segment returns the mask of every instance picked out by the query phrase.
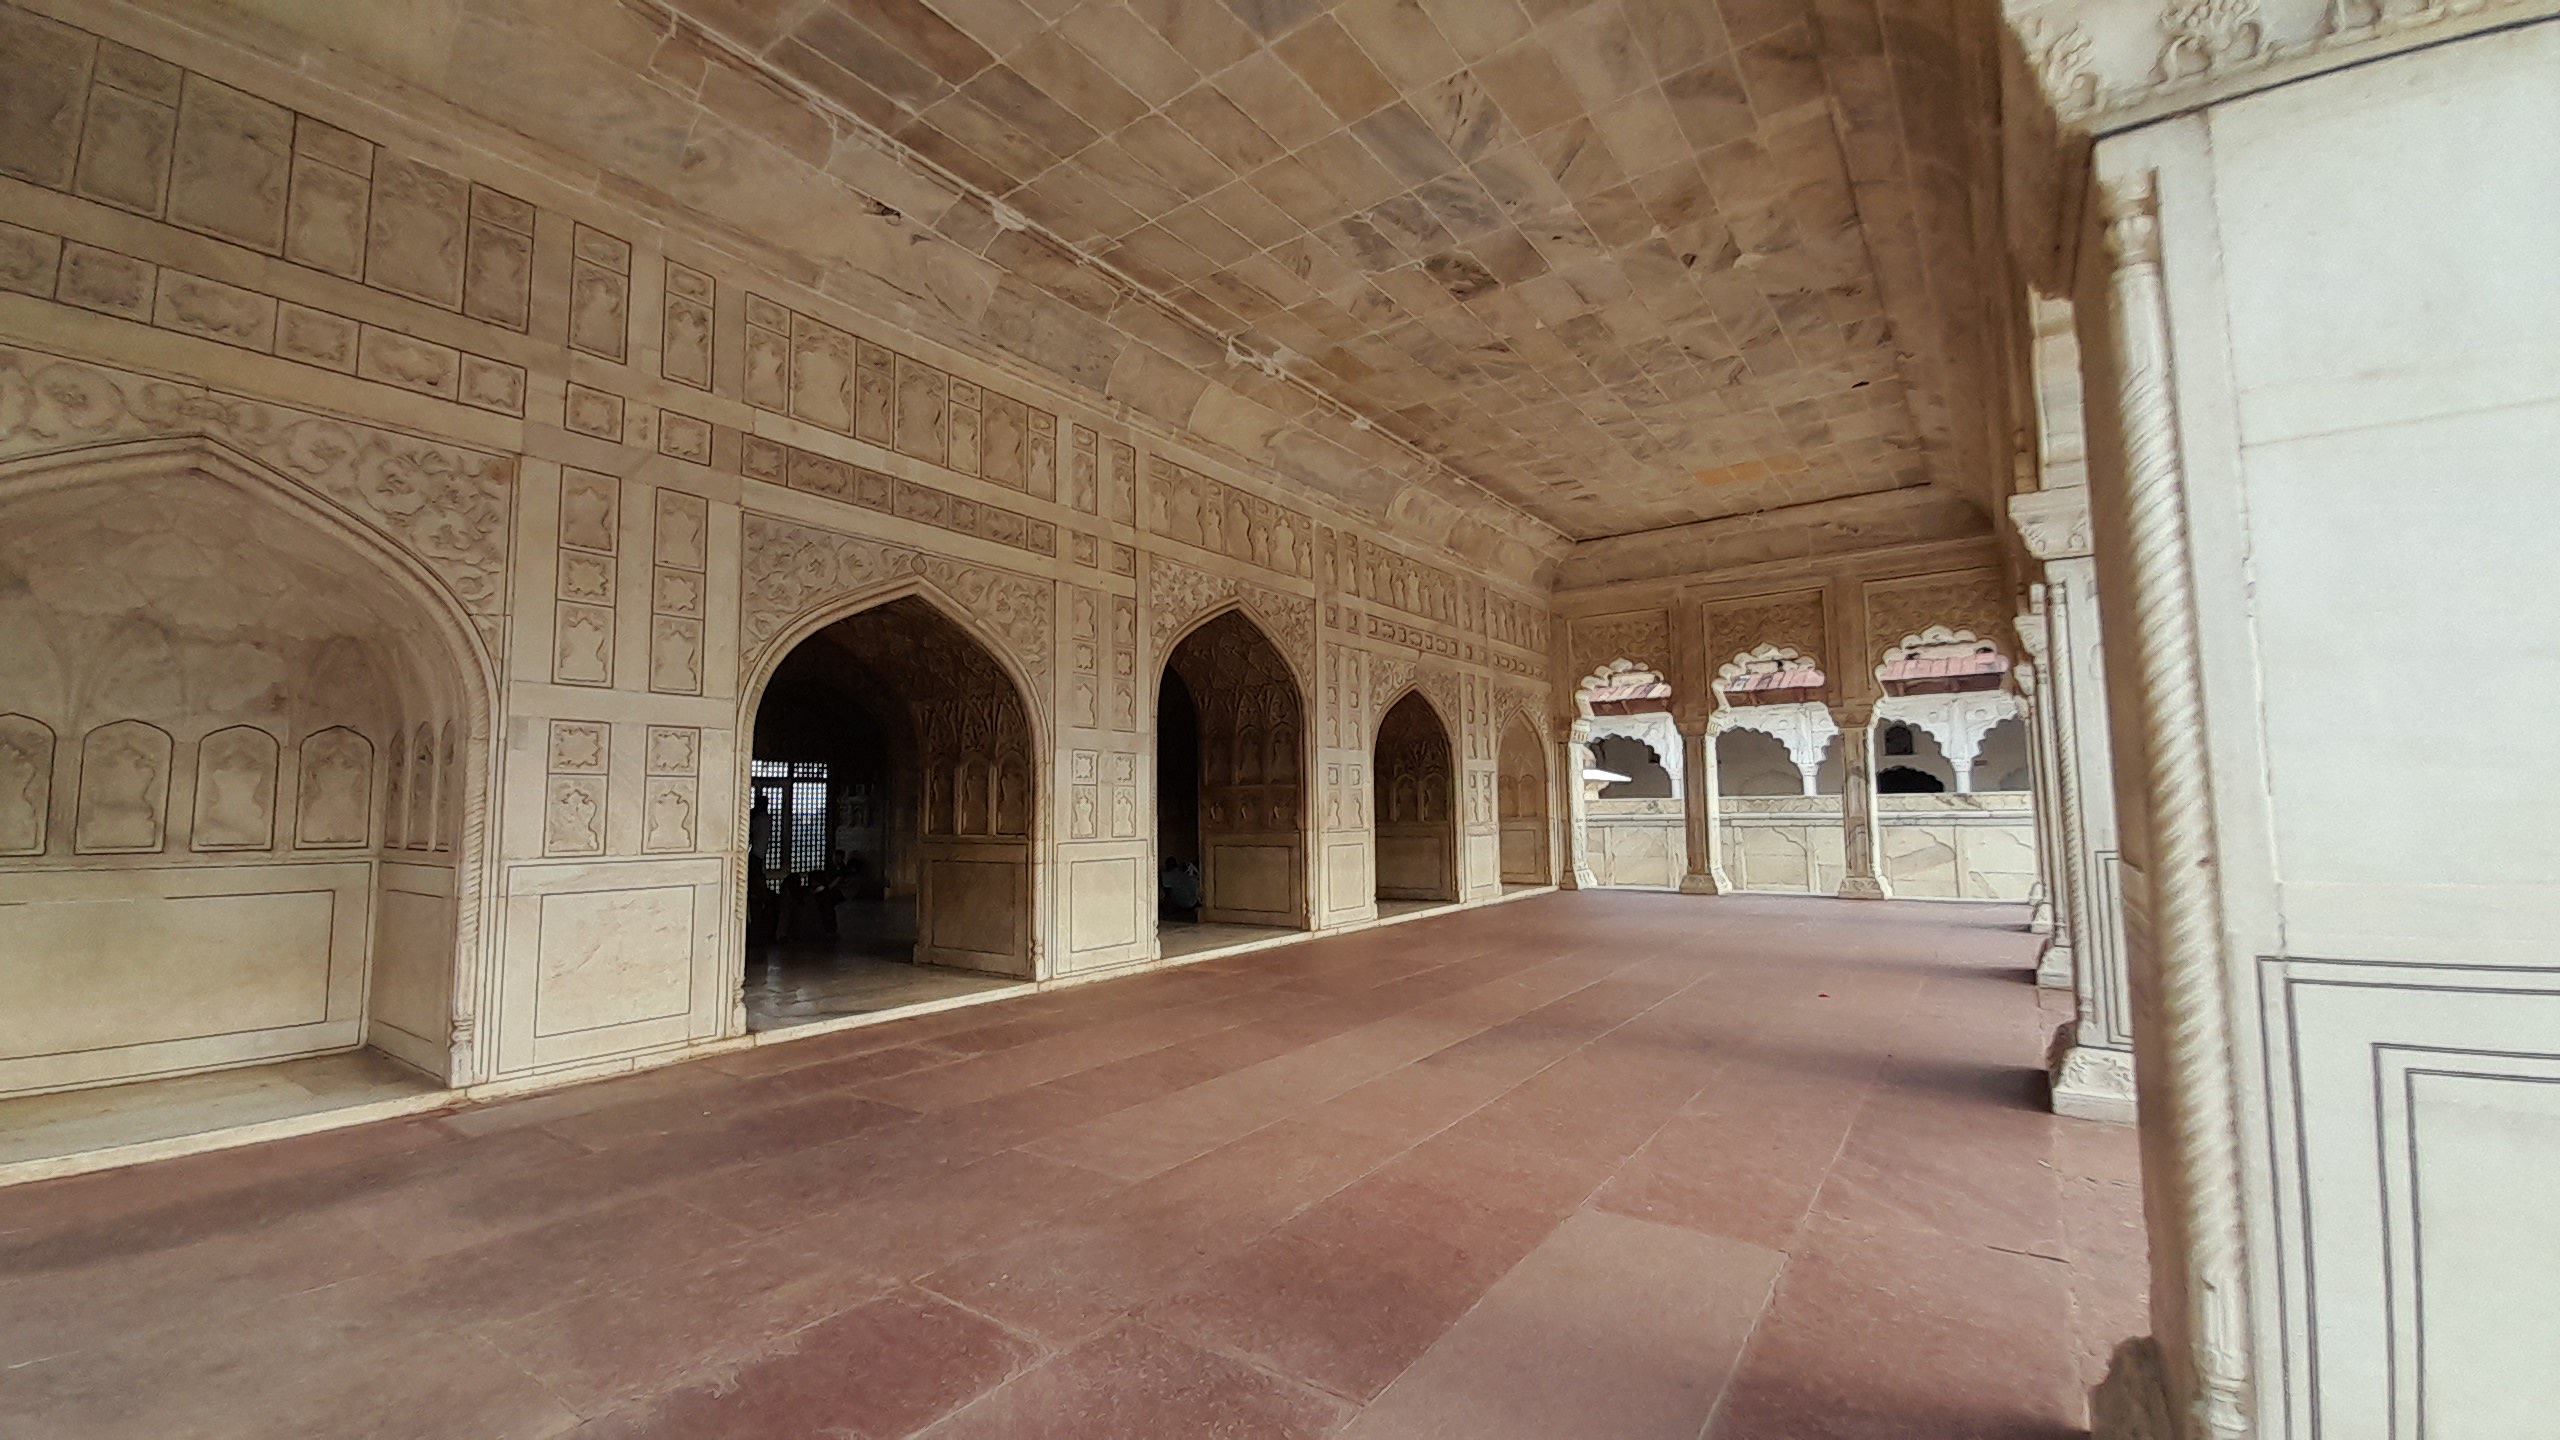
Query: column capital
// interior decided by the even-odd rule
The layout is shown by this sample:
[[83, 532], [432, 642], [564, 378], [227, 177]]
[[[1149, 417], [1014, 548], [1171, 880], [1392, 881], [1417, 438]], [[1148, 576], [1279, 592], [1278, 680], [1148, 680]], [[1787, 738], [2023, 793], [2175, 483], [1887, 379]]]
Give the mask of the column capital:
[[2088, 556], [2094, 552], [2090, 529], [2090, 504], [2087, 490], [2081, 486], [2013, 494], [2008, 501], [2009, 518], [2026, 548], [2037, 560], [2046, 562]]

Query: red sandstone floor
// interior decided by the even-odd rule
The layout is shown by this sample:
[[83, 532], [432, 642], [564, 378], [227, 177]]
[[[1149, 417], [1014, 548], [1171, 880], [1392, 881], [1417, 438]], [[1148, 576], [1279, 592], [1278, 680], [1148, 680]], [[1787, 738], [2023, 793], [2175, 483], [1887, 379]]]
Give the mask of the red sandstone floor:
[[1551, 897], [700, 1062], [545, 1097], [0, 1192], [0, 1432], [12, 1437], [900, 1437], [1787, 1437], [2057, 1437], [2079, 1433], [2083, 1392], [2108, 1344], [2142, 1328], [2138, 1188], [2129, 1133], [2042, 1114], [2043, 1010], [2015, 908], [1593, 893]]

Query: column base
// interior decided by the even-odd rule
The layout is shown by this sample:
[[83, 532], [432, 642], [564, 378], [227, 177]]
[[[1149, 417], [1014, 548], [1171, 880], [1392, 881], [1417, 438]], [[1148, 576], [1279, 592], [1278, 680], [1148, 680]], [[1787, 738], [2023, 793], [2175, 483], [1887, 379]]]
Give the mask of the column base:
[[1734, 893], [1734, 888], [1729, 878], [1721, 869], [1717, 868], [1702, 872], [1690, 872], [1684, 875], [1678, 892], [1687, 895], [1724, 895]]
[[2137, 1109], [2132, 1054], [2128, 1051], [2075, 1043], [2076, 1025], [2067, 1023], [2057, 1030], [2048, 1052], [2052, 1108], [2057, 1115], [2127, 1125], [2137, 1122]]
[[2091, 1393], [2092, 1440], [2181, 1440], [2173, 1418], [2163, 1359], [2156, 1341], [2147, 1336], [2123, 1341], [2114, 1350], [2106, 1377]]
[[2041, 988], [2071, 990], [2074, 986], [2075, 961], [2072, 948], [2067, 939], [2056, 937], [2048, 940], [2039, 953], [2036, 970], [2036, 984]]
[[2034, 901], [2026, 933], [2038, 935], [2049, 935], [2054, 931], [2055, 925], [2053, 906], [2049, 900], [2040, 897]]
[[1838, 898], [1866, 900], [1883, 900], [1892, 898], [1892, 893], [1888, 884], [1879, 877], [1853, 875], [1844, 878], [1836, 894]]

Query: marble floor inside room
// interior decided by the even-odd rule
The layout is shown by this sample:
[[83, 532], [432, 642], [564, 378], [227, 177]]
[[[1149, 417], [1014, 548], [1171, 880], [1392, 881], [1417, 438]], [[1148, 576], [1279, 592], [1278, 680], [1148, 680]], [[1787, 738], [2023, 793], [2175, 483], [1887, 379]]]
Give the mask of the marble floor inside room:
[[1165, 919], [1160, 919], [1158, 931], [1160, 954], [1169, 960], [1231, 947], [1276, 941], [1304, 933], [1293, 928]]
[[912, 899], [841, 904], [836, 934], [760, 939], [749, 944], [742, 990], [751, 1031], [775, 1030], [1026, 986], [1020, 979], [913, 962], [916, 933]]
[[936, 1437], [1716, 1437], [1720, 1440], [2041, 1440], [2076, 1435], [2108, 1347], [2144, 1328], [2138, 1182], [2131, 1131], [2046, 1114], [2038, 1062], [2057, 1006], [2032, 988], [2019, 908], [1584, 892], [1548, 896], [755, 1049], [566, 1091], [0, 1192], [0, 1416], [26, 1437]]

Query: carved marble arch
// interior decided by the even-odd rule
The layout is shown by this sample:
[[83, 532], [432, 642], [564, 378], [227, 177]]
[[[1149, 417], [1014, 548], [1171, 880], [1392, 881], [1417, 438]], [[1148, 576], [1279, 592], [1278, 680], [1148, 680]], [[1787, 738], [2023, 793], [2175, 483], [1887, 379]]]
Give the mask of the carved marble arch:
[[[743, 680], [739, 711], [740, 735], [752, 735], [755, 716], [776, 670], [805, 640], [837, 623], [910, 597], [923, 603], [964, 634], [1006, 676], [1023, 707], [1028, 728], [1027, 749], [1034, 755], [1046, 754], [1050, 743], [1041, 682], [999, 634], [979, 621], [971, 608], [924, 576], [906, 575], [803, 613], [763, 642]], [[737, 843], [738, 863], [743, 871], [747, 818], [742, 799]], [[738, 795], [748, 795], [746, 765], [751, 757], [741, 754]]]
[[1216, 625], [1241, 625], [1257, 637], [1286, 674], [1303, 707], [1314, 682], [1311, 674], [1305, 672], [1303, 658], [1292, 653], [1289, 636], [1285, 636], [1270, 615], [1240, 595], [1214, 604], [1190, 619], [1156, 648], [1156, 668], [1152, 693], [1160, 693], [1163, 677], [1184, 646]]
[[1453, 760], [1463, 732], [1451, 707], [1445, 699], [1437, 696], [1417, 678], [1376, 697], [1372, 713], [1378, 716], [1377, 729], [1373, 730], [1370, 748], [1374, 751], [1388, 717], [1407, 696], [1418, 698], [1439, 723], [1444, 738], [1451, 747]]
[[[1196, 779], [1196, 809], [1187, 820], [1178, 808], [1162, 843], [1193, 840], [1202, 871], [1200, 917], [1205, 921], [1295, 927], [1306, 921], [1305, 832], [1310, 817], [1306, 781], [1313, 756], [1308, 704], [1299, 673], [1249, 606], [1219, 606], [1167, 648], [1162, 673], [1179, 679], [1192, 707], [1196, 742], [1191, 767]], [[1167, 727], [1158, 725], [1159, 744], [1167, 741]]]
[[[398, 503], [388, 488], [355, 502], [202, 435], [113, 440], [0, 461], [0, 569], [59, 571], [0, 600], [0, 688], [53, 731], [52, 824], [0, 824], [15, 860], [0, 864], [0, 902], [29, 873], [53, 871], [52, 889], [182, 863], [210, 908], [237, 901], [242, 919], [190, 962], [216, 972], [235, 948], [241, 986], [273, 985], [284, 974], [323, 997], [323, 1019], [271, 1034], [251, 1024], [145, 1044], [99, 1029], [76, 1083], [100, 1083], [371, 1045], [459, 1086], [487, 1078], [493, 1067], [478, 1016], [495, 982], [485, 950], [496, 670], [480, 624], [493, 617], [365, 507]], [[429, 855], [401, 854], [387, 828], [388, 766], [422, 716], [460, 729], [450, 761], [454, 840]], [[373, 864], [298, 866], [296, 890], [334, 906], [401, 908], [399, 943], [275, 920], [278, 866], [385, 856], [452, 870], [451, 879], [414, 890]], [[72, 760], [97, 736], [147, 730], [164, 740], [121, 748], [93, 794]], [[0, 1092], [50, 1082], [0, 1032]], [[31, 723], [2, 737], [23, 760], [40, 750]], [[46, 789], [22, 775], [0, 806]]]
[[917, 962], [1035, 979], [1046, 889], [1034, 860], [1049, 827], [1047, 735], [1036, 682], [1017, 651], [992, 633], [978, 612], [925, 575], [907, 571], [882, 584], [833, 601], [774, 631], [747, 671], [740, 699], [734, 797], [729, 846], [735, 933], [728, 974], [732, 1030], [744, 1029], [749, 839], [754, 791], [751, 774], [760, 715], [786, 666], [801, 656], [890, 692], [908, 745], [892, 763], [913, 785], [914, 802], [895, 821], [905, 839], [879, 858], [915, 887]]

